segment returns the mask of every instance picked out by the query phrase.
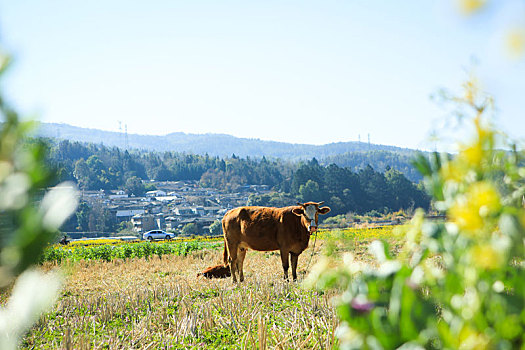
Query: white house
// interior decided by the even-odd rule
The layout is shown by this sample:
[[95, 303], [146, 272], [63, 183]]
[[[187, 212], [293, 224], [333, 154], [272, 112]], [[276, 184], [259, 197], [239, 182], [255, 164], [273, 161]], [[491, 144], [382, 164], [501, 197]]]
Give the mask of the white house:
[[138, 214], [144, 214], [146, 210], [142, 209], [124, 209], [122, 210], [117, 210], [116, 215], [116, 216], [118, 220], [125, 220], [134, 216]]
[[146, 196], [149, 197], [162, 197], [167, 195], [167, 193], [165, 191], [161, 190], [154, 190], [146, 192]]
[[113, 193], [108, 196], [110, 198], [108, 199], [113, 199], [128, 198], [128, 194], [121, 190], [117, 191], [114, 192], [116, 193]]

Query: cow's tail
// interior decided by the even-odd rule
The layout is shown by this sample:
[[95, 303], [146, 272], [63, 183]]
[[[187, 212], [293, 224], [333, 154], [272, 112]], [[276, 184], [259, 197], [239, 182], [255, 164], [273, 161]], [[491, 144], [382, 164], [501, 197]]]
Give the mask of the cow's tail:
[[226, 244], [226, 240], [225, 239], [224, 245], [223, 258], [224, 266], [228, 266], [228, 253]]
[[228, 254], [226, 237], [226, 233], [224, 219], [222, 222], [223, 233], [224, 235], [224, 245], [223, 256], [223, 260], [224, 266], [228, 266], [229, 265], [228, 258]]

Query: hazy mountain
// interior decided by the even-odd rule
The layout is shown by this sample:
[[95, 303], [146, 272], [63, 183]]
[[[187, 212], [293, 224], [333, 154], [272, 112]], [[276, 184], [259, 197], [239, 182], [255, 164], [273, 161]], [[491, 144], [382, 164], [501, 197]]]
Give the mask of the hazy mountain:
[[224, 134], [188, 134], [180, 132], [172, 133], [162, 136], [128, 134], [127, 137], [122, 133], [77, 127], [66, 124], [42, 123], [38, 133], [40, 136], [84, 142], [103, 144], [107, 146], [127, 147], [133, 149], [182, 152], [224, 157], [234, 154], [243, 157], [249, 156], [256, 157], [274, 157], [286, 159], [310, 159], [314, 157], [321, 159], [352, 152], [385, 151], [400, 153], [407, 155], [413, 153], [415, 150], [403, 148], [359, 142], [340, 142], [321, 145], [297, 144], [256, 139], [240, 138]]

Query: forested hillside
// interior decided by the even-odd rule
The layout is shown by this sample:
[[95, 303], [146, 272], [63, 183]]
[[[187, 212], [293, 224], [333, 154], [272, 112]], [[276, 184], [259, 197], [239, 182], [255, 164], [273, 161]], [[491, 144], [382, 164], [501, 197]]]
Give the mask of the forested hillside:
[[360, 169], [364, 168], [368, 165], [373, 165], [374, 169], [380, 171], [384, 171], [390, 168], [396, 169], [404, 174], [409, 179], [415, 182], [419, 182], [422, 178], [421, 176], [411, 163], [412, 160], [417, 152], [396, 152], [381, 150], [374, 150], [368, 151], [347, 152], [342, 154], [332, 155], [322, 159], [321, 163], [326, 165], [335, 164], [341, 167], [347, 167], [356, 171]]
[[413, 207], [429, 207], [429, 199], [418, 186], [409, 180], [399, 171], [385, 164], [385, 172], [376, 171], [370, 164], [358, 170], [333, 164], [326, 166], [321, 164], [314, 158], [309, 161], [296, 163], [272, 159], [241, 158], [235, 155], [225, 158], [169, 152], [123, 151], [120, 148], [66, 141], [54, 142], [50, 140], [50, 163], [58, 168], [59, 180], [74, 180], [81, 189], [98, 190], [122, 189], [136, 195], [142, 195], [147, 189], [142, 180], [170, 181], [189, 180], [198, 180], [203, 187], [210, 187], [228, 191], [235, 191], [244, 185], [267, 185], [277, 192], [266, 196], [255, 196], [250, 199], [251, 204], [262, 205], [288, 205], [296, 201], [323, 200], [330, 203], [334, 215], [351, 211], [361, 213], [376, 210], [383, 212]]
[[234, 154], [241, 157], [263, 157], [296, 160], [304, 160], [313, 158], [322, 159], [328, 157], [351, 152], [386, 151], [407, 154], [413, 154], [414, 150], [404, 148], [353, 141], [332, 143], [323, 145], [297, 144], [235, 137], [230, 135], [220, 134], [191, 134], [176, 132], [161, 136], [129, 134], [77, 127], [65, 124], [42, 123], [38, 133], [43, 137], [101, 144], [106, 146], [164, 152], [177, 152], [224, 157], [228, 157]]

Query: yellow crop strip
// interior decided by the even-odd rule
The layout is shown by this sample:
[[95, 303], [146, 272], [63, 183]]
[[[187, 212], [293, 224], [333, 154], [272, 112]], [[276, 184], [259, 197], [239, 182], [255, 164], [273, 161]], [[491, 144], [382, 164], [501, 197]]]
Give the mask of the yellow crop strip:
[[[131, 244], [144, 241], [138, 238], [135, 240], [128, 241], [117, 239], [88, 239], [71, 241], [68, 246], [66, 246], [60, 244], [56, 244], [52, 247], [57, 248], [70, 247], [72, 248], [105, 245], [112, 245]], [[219, 242], [223, 240], [223, 236], [197, 236], [199, 237], [187, 238], [175, 238], [171, 240], [157, 240], [150, 242], [154, 244], [165, 243], [198, 242], [212, 242], [216, 241]]]
[[325, 239], [339, 237], [347, 239], [362, 240], [389, 239], [395, 238], [394, 229], [395, 226], [381, 226], [383, 227], [365, 228], [349, 228], [329, 230], [319, 230], [317, 234], [319, 239]]

